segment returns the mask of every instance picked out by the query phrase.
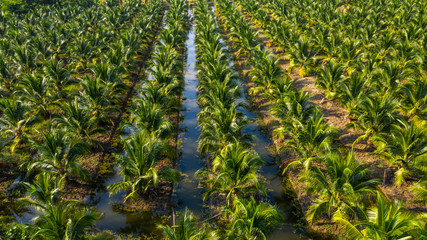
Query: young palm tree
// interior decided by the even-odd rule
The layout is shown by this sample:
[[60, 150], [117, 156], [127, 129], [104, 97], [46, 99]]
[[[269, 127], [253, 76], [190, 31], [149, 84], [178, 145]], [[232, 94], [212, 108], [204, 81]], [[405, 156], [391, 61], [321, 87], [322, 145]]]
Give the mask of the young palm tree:
[[336, 62], [332, 60], [325, 65], [320, 69], [318, 77], [316, 79], [316, 83], [319, 87], [328, 91], [326, 95], [326, 97], [331, 98], [329, 99], [333, 100], [336, 98], [339, 93], [340, 88], [339, 87], [344, 77], [344, 68], [341, 66]]
[[106, 118], [105, 114], [115, 111], [119, 111], [113, 104], [116, 97], [114, 95], [109, 87], [104, 84], [97, 78], [93, 78], [86, 76], [84, 80], [79, 84], [82, 88], [83, 92], [80, 94], [80, 98], [82, 101], [90, 111], [92, 116], [96, 119], [100, 119], [101, 120]]
[[48, 108], [55, 103], [58, 97], [58, 93], [52, 93], [51, 88], [51, 84], [48, 79], [38, 74], [34, 74], [30, 75], [27, 75], [21, 80], [17, 91], [16, 92], [20, 98], [30, 106], [35, 117], [40, 114], [46, 119], [49, 115], [49, 111]]
[[78, 162], [78, 157], [83, 154], [88, 152], [88, 147], [87, 143], [72, 138], [70, 134], [67, 134], [65, 130], [52, 128], [46, 133], [41, 132], [42, 138], [43, 138], [42, 142], [32, 140], [32, 146], [39, 152], [39, 157], [35, 159], [35, 162], [29, 165], [29, 173], [35, 169], [40, 169], [44, 171], [48, 171], [58, 176], [64, 176], [68, 179], [72, 176], [76, 176], [84, 180], [88, 178], [88, 174]]
[[328, 154], [325, 158], [325, 162], [326, 168], [325, 172], [316, 166], [311, 169], [302, 178], [307, 184], [307, 191], [309, 194], [314, 193], [318, 194], [320, 198], [315, 201], [310, 207], [308, 214], [308, 220], [313, 223], [319, 218], [322, 213], [327, 213], [330, 217], [335, 213], [354, 217], [356, 213], [353, 209], [362, 206], [365, 201], [376, 191], [375, 187], [379, 183], [379, 179], [370, 179], [368, 167], [361, 165], [354, 159], [354, 155], [351, 151], [345, 158], [338, 154]]
[[285, 74], [279, 65], [279, 59], [273, 58], [268, 50], [264, 49], [263, 51], [259, 51], [260, 54], [256, 54], [255, 58], [251, 58], [249, 61], [252, 67], [252, 68], [247, 74], [251, 77], [251, 81], [255, 82], [255, 87], [251, 88], [250, 91], [251, 94], [260, 93], [267, 95], [272, 92], [275, 88], [277, 83], [281, 82], [282, 79], [287, 79]]
[[113, 65], [107, 61], [104, 62], [102, 61], [94, 64], [90, 66], [90, 70], [91, 70], [93, 74], [93, 78], [98, 79], [100, 80], [102, 84], [106, 85], [106, 88], [110, 90], [109, 94], [118, 94], [122, 93], [124, 92], [122, 91], [126, 89], [126, 86], [123, 81], [124, 80], [122, 76], [125, 74], [125, 70], [118, 66]]
[[395, 125], [396, 113], [397, 104], [393, 98], [389, 95], [385, 95], [381, 97], [368, 97], [361, 102], [360, 108], [361, 113], [356, 121], [350, 123], [345, 127], [359, 129], [365, 132], [364, 134], [359, 137], [354, 141], [353, 146], [362, 140], [368, 139], [368, 143], [371, 143], [372, 137], [383, 134], [390, 131]]
[[77, 69], [81, 68], [86, 69], [89, 60], [93, 57], [94, 53], [94, 50], [96, 50], [96, 48], [86, 36], [84, 35], [81, 36], [75, 39], [71, 53], [72, 53], [72, 57], [77, 61], [74, 61], [75, 66], [72, 66], [76, 69]]
[[43, 172], [38, 174], [32, 184], [25, 182], [21, 183], [26, 189], [30, 197], [19, 199], [24, 203], [32, 206], [39, 210], [46, 210], [49, 204], [53, 204], [59, 202], [60, 200], [61, 189], [65, 186], [66, 181], [64, 176], [59, 177], [55, 177], [51, 173], [47, 172]]
[[333, 146], [332, 145], [338, 134], [338, 130], [323, 121], [323, 116], [319, 113], [312, 115], [305, 124], [301, 123], [296, 127], [289, 129], [282, 127], [275, 130], [274, 135], [280, 138], [284, 138], [285, 136], [289, 136], [289, 138], [285, 140], [285, 145], [280, 147], [280, 151], [291, 149], [295, 151], [301, 158], [301, 159], [290, 164], [285, 168], [284, 172], [290, 167], [294, 167], [298, 165], [304, 164], [305, 170], [309, 170], [312, 162], [318, 160], [322, 157], [324, 152], [331, 151]]
[[0, 76], [2, 80], [0, 83], [0, 89], [6, 90], [10, 93], [12, 93], [16, 85], [17, 81], [17, 79], [13, 70], [13, 66], [10, 61], [10, 60], [5, 57], [4, 57], [0, 59]]
[[367, 82], [364, 78], [364, 76], [356, 73], [352, 73], [350, 78], [343, 81], [339, 83], [340, 90], [339, 91], [340, 93], [338, 97], [340, 101], [348, 111], [347, 114], [357, 116], [361, 114], [357, 111], [361, 109], [358, 108], [366, 97], [366, 95], [369, 95], [371, 91], [366, 90], [367, 86]]
[[427, 114], [425, 106], [427, 101], [427, 79], [426, 78], [422, 79], [413, 79], [408, 83], [403, 85], [400, 90], [402, 99], [402, 107], [405, 111], [406, 115], [411, 118], [416, 116], [421, 117]]
[[233, 80], [229, 76], [221, 82], [219, 81], [214, 81], [210, 82], [206, 81], [198, 84], [198, 89], [200, 89], [200, 92], [198, 96], [198, 100], [201, 104], [203, 106], [213, 105], [217, 105], [221, 104], [226, 108], [231, 108], [234, 104], [235, 100], [240, 94], [240, 88], [232, 82]]
[[417, 128], [413, 122], [409, 124], [405, 121], [399, 120], [401, 127], [393, 130], [391, 135], [377, 135], [374, 139], [378, 142], [384, 143], [384, 146], [377, 149], [375, 153], [387, 160], [390, 166], [398, 166], [398, 170], [395, 172], [396, 184], [400, 185], [409, 174], [416, 173], [423, 175], [425, 171], [420, 170], [419, 167], [422, 167], [426, 160], [427, 147], [426, 128]]
[[[310, 96], [308, 92], [303, 90], [301, 91], [293, 91], [284, 93], [277, 99], [277, 103], [273, 106], [271, 111], [273, 115], [280, 119], [280, 121], [284, 129], [294, 128], [300, 126], [298, 125], [304, 124], [318, 111], [314, 105], [310, 103]], [[283, 131], [280, 128], [276, 131]]]
[[58, 124], [59, 127], [62, 127], [75, 134], [79, 137], [87, 140], [91, 141], [90, 137], [97, 133], [101, 133], [105, 130], [97, 126], [98, 119], [94, 119], [90, 114], [88, 110], [86, 110], [78, 103], [78, 99], [76, 97], [74, 100], [66, 102], [64, 105], [61, 105], [62, 111], [65, 113], [62, 115], [57, 115], [54, 119]]
[[317, 64], [317, 59], [315, 58], [316, 52], [315, 46], [310, 39], [304, 37], [300, 37], [297, 42], [293, 43], [293, 48], [291, 48], [288, 57], [291, 61], [291, 65], [289, 67], [289, 71], [292, 72], [295, 67], [302, 67], [299, 71], [300, 76], [304, 77], [309, 75]]
[[171, 97], [172, 93], [172, 89], [169, 88], [161, 85], [157, 85], [151, 81], [145, 81], [140, 93], [140, 97], [141, 101], [149, 102], [153, 104], [157, 105], [163, 109], [171, 109], [169, 110], [174, 111], [177, 109], [175, 109], [179, 104], [176, 98]]
[[132, 111], [132, 114], [130, 120], [131, 124], [134, 128], [147, 131], [151, 135], [155, 136], [162, 139], [166, 139], [172, 132], [173, 126], [167, 116], [164, 109], [157, 105], [150, 102], [145, 101], [145, 99], [140, 99], [142, 100], [136, 101], [135, 107]]
[[234, 41], [233, 45], [237, 47], [239, 49], [236, 54], [236, 58], [239, 58], [244, 55], [249, 56], [250, 54], [253, 50], [259, 43], [258, 36], [259, 32], [253, 29], [247, 24], [244, 22], [246, 21], [243, 16], [240, 16], [240, 18], [235, 20], [236, 21], [233, 27], [234, 31], [232, 30], [230, 36], [231, 34], [231, 38], [233, 42]]
[[39, 59], [38, 54], [36, 54], [34, 50], [30, 47], [28, 43], [24, 44], [23, 43], [20, 47], [16, 47], [15, 51], [14, 49], [15, 55], [15, 59], [14, 57], [15, 62], [19, 65], [19, 68], [21, 72], [28, 73], [30, 72], [37, 67], [38, 57]]
[[391, 62], [393, 63], [388, 63], [381, 65], [376, 76], [374, 76], [373, 81], [376, 88], [383, 94], [389, 94], [394, 96], [395, 94], [398, 90], [401, 83], [400, 82], [405, 78], [406, 72], [402, 70], [400, 64], [397, 62]]
[[199, 147], [199, 151], [204, 154], [217, 152], [221, 151], [224, 147], [237, 139], [238, 140], [247, 142], [253, 140], [250, 134], [242, 134], [242, 130], [248, 123], [248, 121], [242, 113], [237, 111], [237, 107], [233, 105], [228, 109], [224, 107], [220, 102], [216, 105], [206, 107], [204, 111], [199, 113], [198, 116], [202, 132], [200, 136]]
[[61, 92], [64, 88], [68, 86], [74, 82], [70, 77], [70, 72], [62, 66], [63, 62], [53, 58], [52, 59], [44, 64], [46, 73], [54, 84], [53, 85], [54, 90], [58, 92]]
[[411, 189], [415, 195], [416, 196], [417, 196], [420, 201], [425, 204], [427, 203], [427, 180], [425, 179], [421, 179], [420, 181], [414, 184], [411, 188]]
[[216, 239], [214, 234], [209, 232], [205, 229], [199, 229], [197, 225], [197, 220], [191, 212], [186, 207], [184, 211], [181, 215], [177, 223], [177, 227], [173, 229], [169, 226], [161, 225], [157, 226], [163, 231], [166, 240], [211, 240]]
[[396, 201], [390, 203], [379, 193], [377, 193], [377, 205], [371, 209], [367, 213], [363, 212], [362, 213], [361, 221], [357, 221], [356, 223], [352, 223], [345, 219], [340, 217], [333, 218], [343, 228], [345, 236], [351, 239], [360, 240], [371, 239], [375, 240], [390, 239], [411, 239], [411, 233], [420, 229], [418, 219], [412, 212], [406, 211], [402, 202]]
[[244, 197], [251, 193], [258, 193], [265, 194], [265, 191], [258, 180], [258, 171], [263, 162], [259, 156], [253, 151], [246, 148], [240, 143], [236, 141], [236, 142], [226, 146], [221, 152], [212, 162], [212, 170], [205, 169], [199, 170], [196, 175], [205, 177], [204, 185], [209, 187], [204, 196], [204, 199], [209, 199], [213, 193], [221, 193], [225, 194], [228, 205], [237, 197]]
[[172, 84], [179, 89], [180, 84], [177, 80], [177, 76], [179, 75], [180, 67], [177, 61], [179, 55], [177, 51], [168, 45], [161, 45], [157, 48], [157, 52], [153, 53], [152, 58], [153, 68], [148, 71], [153, 77], [155, 82], [160, 85], [165, 86]]
[[36, 117], [31, 117], [31, 115], [29, 107], [20, 101], [13, 98], [5, 98], [3, 97], [0, 101], [0, 109], [2, 113], [0, 117], [0, 127], [1, 125], [0, 133], [4, 136], [12, 136], [6, 145], [12, 141], [11, 151], [14, 152], [17, 146], [23, 141], [27, 138], [27, 128], [40, 119]]
[[151, 187], [156, 187], [161, 180], [175, 181], [179, 180], [179, 174], [176, 169], [167, 168], [159, 170], [155, 168], [159, 160], [167, 155], [168, 149], [164, 142], [163, 142], [154, 136], [150, 136], [146, 131], [141, 130], [128, 140], [124, 142], [126, 156], [118, 155], [114, 155], [119, 159], [119, 163], [122, 168], [121, 174], [123, 178], [122, 182], [112, 184], [107, 187], [110, 191], [110, 196], [122, 191], [129, 191], [124, 199], [124, 203], [129, 199], [135, 199], [145, 192]]
[[44, 239], [64, 239], [77, 240], [82, 239], [87, 235], [86, 230], [89, 230], [94, 223], [100, 218], [100, 214], [95, 209], [83, 208], [77, 207], [78, 201], [70, 201], [63, 201], [54, 205], [49, 205], [47, 209], [34, 219], [35, 231], [33, 237], [36, 238], [40, 237]]
[[230, 221], [226, 229], [218, 231], [227, 239], [234, 240], [241, 239], [250, 240], [267, 239], [270, 234], [272, 233], [276, 226], [284, 220], [282, 215], [276, 207], [264, 202], [257, 203], [253, 197], [248, 200], [237, 198], [233, 201], [233, 208], [227, 208], [224, 212], [225, 215]]
[[23, 183], [29, 193], [29, 197], [19, 199], [24, 203], [35, 208], [40, 213], [33, 220], [34, 224], [28, 226], [33, 229], [32, 238], [37, 239], [67, 239], [74, 240], [81, 239], [85, 236], [86, 232], [100, 216], [96, 210], [76, 206], [80, 202], [76, 200], [69, 200], [65, 201], [60, 199], [60, 191], [64, 184], [64, 178], [53, 178], [49, 173], [45, 172], [38, 176], [33, 184]]

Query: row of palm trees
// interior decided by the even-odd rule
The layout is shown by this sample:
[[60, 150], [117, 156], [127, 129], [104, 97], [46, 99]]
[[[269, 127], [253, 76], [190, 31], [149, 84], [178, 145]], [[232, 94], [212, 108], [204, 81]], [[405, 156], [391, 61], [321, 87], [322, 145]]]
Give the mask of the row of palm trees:
[[[340, 102], [348, 111], [349, 117], [353, 120], [347, 127], [361, 130], [365, 133], [357, 139], [353, 146], [363, 140], [376, 147], [376, 153], [384, 159], [389, 166], [395, 168], [395, 183], [399, 185], [409, 178], [425, 179], [426, 144], [425, 123], [425, 105], [427, 98], [427, 82], [425, 64], [425, 56], [427, 51], [426, 36], [420, 32], [426, 19], [423, 9], [426, 5], [421, 1], [395, 1], [379, 11], [378, 1], [363, 1], [350, 6], [343, 1], [327, 1], [322, 3], [270, 1], [268, 5], [254, 0], [252, 1], [239, 1], [239, 5], [251, 14], [258, 26], [264, 28], [272, 41], [292, 63], [299, 62], [304, 75], [316, 71], [316, 85], [325, 91], [328, 98]], [[291, 14], [291, 10], [299, 5], [310, 6], [308, 11], [300, 16]], [[317, 13], [322, 10], [322, 16], [313, 18], [308, 12]], [[399, 21], [401, 16], [411, 15], [406, 21]], [[412, 133], [404, 135], [407, 129], [412, 129]], [[328, 9], [341, 9], [333, 12]], [[369, 6], [367, 11], [361, 12]], [[309, 73], [305, 68], [310, 68]], [[417, 9], [414, 13], [411, 9]], [[292, 72], [292, 66], [288, 70]]]
[[[2, 112], [1, 120], [2, 128], [1, 134], [10, 140], [3, 145], [9, 145], [12, 152], [28, 143], [28, 137], [38, 135], [34, 130], [47, 123], [61, 127], [66, 127], [82, 140], [92, 142], [92, 137], [110, 123], [110, 119], [117, 114], [121, 96], [126, 90], [126, 83], [130, 80], [130, 76], [126, 73], [136, 67], [134, 57], [141, 53], [146, 48], [145, 43], [153, 33], [157, 17], [162, 8], [159, 4], [146, 8], [140, 12], [141, 6], [138, 1], [130, 1], [126, 4], [110, 8], [108, 2], [102, 7], [94, 6], [86, 8], [75, 5], [65, 5], [63, 14], [54, 7], [43, 7], [27, 14], [25, 20], [15, 24], [21, 16], [7, 15], [2, 23], [9, 27], [3, 34], [2, 63], [0, 67], [2, 74], [1, 89], [3, 98], [1, 106]], [[107, 32], [108, 36], [100, 36], [92, 46], [98, 52], [87, 59], [94, 63], [85, 63], [86, 67], [81, 67], [81, 61], [70, 58], [73, 47], [78, 36], [89, 39], [102, 30]], [[131, 20], [130, 26], [125, 28], [124, 23], [115, 25], [109, 24], [105, 21], [105, 25], [97, 23], [89, 26], [86, 20], [93, 15], [97, 16], [97, 21], [102, 22], [103, 16], [116, 15], [117, 20], [125, 17], [128, 13], [126, 23]], [[45, 38], [44, 42], [53, 45], [49, 49], [49, 57], [45, 58], [38, 48], [33, 43], [34, 38]], [[49, 36], [55, 33], [61, 35], [54, 38], [60, 38], [62, 43], [61, 47], [53, 47], [54, 43], [50, 43]], [[66, 23], [61, 19], [71, 17], [65, 14], [77, 14], [78, 12], [80, 17]], [[65, 25], [69, 30], [65, 31], [57, 29]], [[136, 17], [139, 13], [148, 17]]]
[[[283, 139], [282, 150], [293, 149], [299, 158], [288, 164], [285, 170], [298, 166], [302, 168], [299, 179], [307, 185], [307, 194], [314, 194], [317, 198], [307, 211], [307, 218], [312, 223], [318, 221], [325, 213], [328, 219], [339, 223], [343, 226], [344, 234], [351, 239], [379, 239], [399, 237], [414, 237], [425, 234], [425, 216], [417, 216], [406, 211], [401, 203], [390, 202], [375, 190], [379, 180], [370, 178], [368, 167], [358, 163], [351, 151], [347, 153], [338, 151], [334, 142], [337, 136], [337, 130], [325, 123], [319, 110], [309, 102], [310, 98], [307, 92], [299, 91], [278, 64], [278, 60], [266, 49], [261, 46], [258, 39], [258, 32], [251, 27], [231, 2], [223, 1], [216, 1], [216, 10], [224, 26], [232, 46], [240, 50], [236, 52], [237, 57], [247, 57], [250, 68], [247, 74], [255, 86], [249, 91], [273, 103], [269, 113], [277, 118], [281, 125], [272, 133], [276, 138]], [[372, 205], [372, 199], [377, 196], [377, 206]]]
[[124, 144], [124, 155], [115, 154], [121, 168], [122, 181], [108, 186], [110, 196], [122, 191], [127, 192], [124, 201], [135, 200], [157, 187], [160, 182], [165, 181], [173, 182], [180, 180], [180, 175], [171, 162], [167, 167], [159, 169], [158, 162], [165, 159], [173, 161], [176, 156], [175, 149], [169, 144], [172, 135], [177, 133], [177, 123], [173, 123], [171, 118], [181, 107], [180, 97], [183, 89], [183, 76], [185, 41], [187, 37], [189, 16], [187, 0], [170, 0], [168, 10], [164, 22], [164, 26], [158, 38], [148, 72], [152, 80], [148, 78], [144, 80], [131, 107], [129, 121], [125, 126], [131, 130], [131, 135], [123, 140]]
[[237, 98], [240, 94], [240, 90], [235, 73], [230, 69], [230, 62], [225, 47], [220, 41], [220, 33], [213, 14], [206, 0], [197, 0], [194, 5], [194, 20], [195, 24], [198, 76], [200, 81], [198, 85], [198, 99], [201, 110], [198, 116], [199, 126], [201, 130], [199, 141], [199, 152], [208, 159], [207, 167], [199, 170], [196, 174], [201, 180], [201, 187], [205, 188], [204, 200], [221, 199], [221, 203], [214, 206], [222, 217], [224, 223], [217, 225], [218, 229], [214, 230], [210, 226], [198, 224], [190, 211], [186, 210], [182, 213], [176, 229], [161, 225], [167, 239], [264, 239], [272, 233], [276, 224], [284, 220], [278, 209], [268, 203], [255, 201], [255, 196], [266, 193], [260, 181], [259, 169], [263, 162], [255, 151], [251, 150], [252, 136], [243, 133], [243, 129], [248, 123], [247, 119], [238, 109]]
[[[8, 27], [1, 33], [2, 53], [1, 75], [0, 134], [8, 139], [2, 147], [2, 153], [8, 154], [14, 159], [25, 156], [19, 163], [26, 173], [23, 184], [29, 195], [20, 201], [35, 211], [36, 215], [31, 224], [15, 224], [13, 231], [0, 235], [8, 239], [16, 237], [20, 239], [81, 239], [86, 237], [86, 232], [100, 216], [96, 210], [82, 206], [79, 200], [64, 199], [65, 189], [73, 188], [70, 182], [91, 180], [91, 176], [82, 166], [82, 157], [102, 147], [96, 137], [106, 136], [106, 131], [112, 128], [111, 119], [119, 115], [129, 85], [144, 60], [141, 55], [150, 49], [149, 40], [154, 36], [164, 8], [163, 2], [152, 1], [143, 5], [140, 1], [128, 1], [122, 4], [112, 1], [107, 1], [99, 5], [80, 6], [76, 3], [62, 6], [41, 7], [24, 16], [16, 15], [2, 15], [2, 25]], [[93, 52], [89, 55], [88, 49], [80, 49], [82, 55], [73, 55], [77, 47], [82, 47], [80, 40], [89, 46]], [[44, 48], [36, 44], [48, 44]]]

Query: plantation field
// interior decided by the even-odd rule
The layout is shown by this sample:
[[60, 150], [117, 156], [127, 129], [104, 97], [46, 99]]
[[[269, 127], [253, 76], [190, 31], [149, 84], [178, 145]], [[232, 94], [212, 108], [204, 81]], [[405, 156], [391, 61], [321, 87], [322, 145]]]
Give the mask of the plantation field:
[[324, 0], [214, 0], [125, 0], [78, 1], [3, 2], [0, 19], [0, 239], [350, 239], [427, 239], [427, 122], [425, 104], [427, 97], [427, 2], [422, 0]]

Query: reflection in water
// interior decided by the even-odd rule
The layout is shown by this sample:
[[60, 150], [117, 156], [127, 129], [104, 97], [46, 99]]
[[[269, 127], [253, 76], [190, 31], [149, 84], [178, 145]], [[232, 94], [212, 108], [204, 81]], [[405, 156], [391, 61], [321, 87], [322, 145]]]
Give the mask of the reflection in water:
[[[108, 230], [122, 234], [130, 234], [134, 236], [160, 236], [161, 232], [157, 228], [157, 224], [163, 223], [167, 217], [161, 213], [154, 213], [150, 211], [137, 211], [135, 212], [125, 211], [122, 204], [123, 200], [123, 194], [119, 194], [113, 195], [110, 199], [109, 192], [105, 189], [103, 189], [98, 192], [95, 206], [98, 210], [98, 211], [103, 213], [103, 218], [96, 222], [96, 227], [100, 230]], [[120, 169], [117, 165], [114, 169], [114, 175], [105, 181], [104, 186], [106, 186], [121, 181]]]
[[178, 160], [178, 168], [185, 176], [183, 180], [179, 182], [175, 188], [176, 210], [180, 211], [186, 207], [194, 213], [200, 215], [203, 210], [203, 198], [201, 189], [198, 188], [198, 182], [194, 177], [195, 172], [201, 168], [202, 168], [204, 162], [197, 151], [198, 143], [198, 138], [200, 134], [200, 130], [198, 128], [197, 113], [201, 111], [197, 103], [197, 92], [196, 87], [198, 83], [196, 64], [195, 33], [191, 28], [186, 42], [187, 52], [187, 63], [185, 69], [185, 73], [184, 77], [185, 81], [185, 88], [183, 94], [185, 100], [183, 104], [183, 108], [180, 114], [184, 117], [180, 124], [183, 131], [180, 137], [181, 147], [180, 145], [181, 156]]

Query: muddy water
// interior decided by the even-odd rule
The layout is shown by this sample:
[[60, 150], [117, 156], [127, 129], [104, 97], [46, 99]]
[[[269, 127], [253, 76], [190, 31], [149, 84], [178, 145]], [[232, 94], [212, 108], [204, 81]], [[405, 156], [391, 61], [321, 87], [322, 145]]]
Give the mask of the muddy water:
[[198, 128], [197, 113], [201, 111], [197, 103], [197, 92], [196, 87], [198, 83], [196, 64], [195, 33], [192, 28], [189, 33], [186, 43], [187, 51], [187, 60], [184, 77], [185, 83], [185, 88], [183, 93], [184, 99], [183, 107], [180, 114], [183, 118], [180, 124], [182, 131], [180, 135], [180, 151], [182, 155], [178, 160], [178, 168], [184, 175], [183, 179], [174, 187], [174, 199], [176, 206], [175, 210], [179, 211], [187, 208], [199, 216], [203, 209], [203, 199], [201, 189], [198, 188], [198, 182], [195, 178], [194, 175], [196, 171], [203, 167], [203, 160], [197, 151], [198, 143], [200, 132]]
[[[274, 233], [269, 239], [273, 240], [296, 239], [305, 239], [302, 231], [297, 229], [296, 225], [299, 220], [298, 212], [300, 211], [296, 207], [297, 201], [293, 196], [292, 188], [287, 187], [285, 183], [286, 179], [281, 176], [281, 171], [279, 168], [274, 155], [269, 150], [273, 148], [270, 139], [261, 132], [261, 127], [258, 121], [259, 118], [245, 107], [241, 107], [239, 110], [245, 114], [250, 120], [250, 124], [246, 127], [244, 132], [253, 135], [255, 139], [255, 145], [253, 148], [266, 163], [262, 166], [260, 175], [264, 178], [264, 185], [267, 191], [267, 196], [262, 200], [278, 206], [285, 218], [285, 223], [278, 227]], [[238, 100], [246, 105], [250, 105], [245, 93], [242, 89], [242, 97]]]
[[[100, 231], [107, 230], [122, 234], [129, 234], [135, 236], [148, 236], [155, 235], [160, 236], [161, 232], [157, 228], [157, 224], [162, 223], [162, 214], [149, 211], [138, 211], [134, 212], [124, 211], [120, 205], [123, 201], [123, 194], [119, 193], [110, 197], [109, 196], [109, 191], [103, 189], [98, 192], [97, 197], [98, 198], [93, 200], [98, 203], [94, 206], [98, 209], [98, 211], [103, 213], [103, 218], [97, 221], [96, 226]], [[105, 186], [122, 181], [119, 167], [115, 167], [115, 174], [106, 180], [104, 184]]]

